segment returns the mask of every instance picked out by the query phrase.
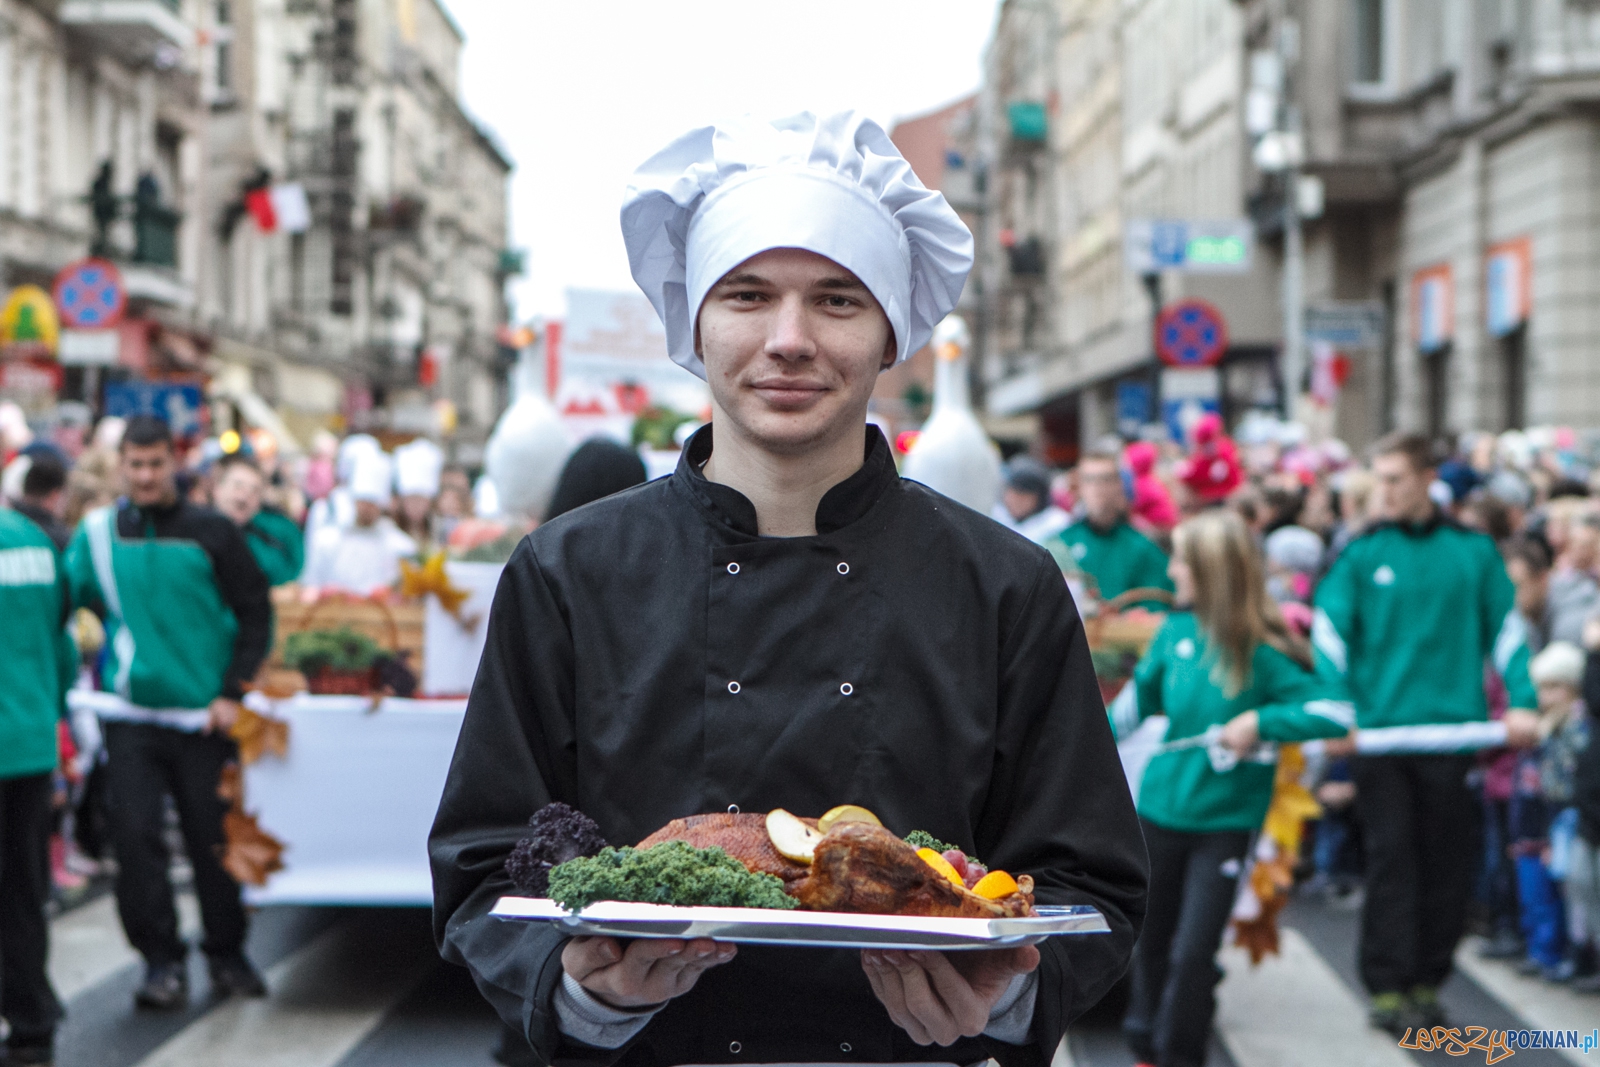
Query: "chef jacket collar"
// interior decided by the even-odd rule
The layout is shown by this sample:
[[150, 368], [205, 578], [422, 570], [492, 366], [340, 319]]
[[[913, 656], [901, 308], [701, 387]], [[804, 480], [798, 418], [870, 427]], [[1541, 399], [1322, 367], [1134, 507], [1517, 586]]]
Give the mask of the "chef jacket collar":
[[[887, 441], [878, 427], [868, 424], [863, 464], [855, 473], [828, 490], [819, 503], [816, 515], [817, 534], [833, 533], [861, 519], [899, 478]], [[753, 504], [737, 489], [705, 478], [702, 468], [711, 455], [713, 426], [708, 424], [692, 435], [683, 448], [674, 478], [711, 517], [745, 535], [759, 536], [757, 515]]]

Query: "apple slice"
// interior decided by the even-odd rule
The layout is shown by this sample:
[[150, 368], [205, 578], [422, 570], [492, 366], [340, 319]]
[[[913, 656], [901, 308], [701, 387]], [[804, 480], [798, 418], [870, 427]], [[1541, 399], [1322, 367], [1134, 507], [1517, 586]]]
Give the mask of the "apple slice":
[[809, 863], [813, 861], [816, 845], [824, 836], [784, 809], [770, 811], [765, 822], [770, 841], [780, 855], [798, 862]]
[[868, 809], [855, 805], [845, 804], [831, 809], [818, 820], [817, 830], [824, 835], [836, 825], [848, 822], [866, 823], [882, 827], [882, 824], [878, 817]]

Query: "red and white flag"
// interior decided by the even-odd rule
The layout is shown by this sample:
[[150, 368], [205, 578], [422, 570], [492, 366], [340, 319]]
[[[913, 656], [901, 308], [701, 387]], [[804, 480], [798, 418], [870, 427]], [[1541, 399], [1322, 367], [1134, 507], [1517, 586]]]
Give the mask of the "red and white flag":
[[310, 228], [311, 216], [308, 200], [303, 186], [297, 182], [250, 189], [244, 196], [245, 208], [262, 232], [302, 233]]

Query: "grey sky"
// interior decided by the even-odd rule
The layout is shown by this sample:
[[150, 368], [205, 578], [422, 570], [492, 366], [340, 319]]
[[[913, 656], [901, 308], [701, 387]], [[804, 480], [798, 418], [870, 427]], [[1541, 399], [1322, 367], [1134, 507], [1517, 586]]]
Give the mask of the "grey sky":
[[627, 288], [632, 285], [618, 227], [621, 194], [633, 167], [687, 128], [745, 111], [763, 115], [859, 108], [884, 123], [932, 109], [975, 89], [998, 0], [518, 0], [444, 0], [468, 38], [462, 62], [462, 89], [468, 109], [492, 129], [517, 163], [511, 198], [513, 244], [528, 251], [528, 273], [514, 288], [519, 317], [562, 312], [565, 287]]

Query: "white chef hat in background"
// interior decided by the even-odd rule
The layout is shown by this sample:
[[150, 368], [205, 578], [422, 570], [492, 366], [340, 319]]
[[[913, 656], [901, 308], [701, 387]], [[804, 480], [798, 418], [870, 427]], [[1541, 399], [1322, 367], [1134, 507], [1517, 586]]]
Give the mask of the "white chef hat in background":
[[726, 273], [754, 255], [775, 248], [800, 248], [823, 255], [854, 273], [879, 301], [893, 329], [900, 361], [927, 345], [935, 325], [954, 308], [974, 259], [972, 235], [940, 193], [925, 188], [879, 124], [855, 111], [819, 116], [805, 112], [767, 123], [750, 117], [689, 131], [640, 166], [627, 189], [620, 218], [633, 276], [664, 322], [671, 358], [703, 378], [706, 370], [694, 349], [695, 324], [706, 293]]
[[336, 456], [336, 471], [340, 481], [346, 483], [351, 481], [360, 456], [382, 452], [381, 444], [369, 434], [353, 434], [348, 436], [339, 444]]
[[387, 506], [391, 500], [391, 489], [393, 474], [393, 466], [390, 456], [379, 449], [375, 448], [371, 450], [359, 450], [353, 458], [348, 486], [352, 499], [359, 501], [365, 500]]
[[433, 442], [425, 438], [419, 438], [396, 449], [394, 455], [396, 490], [402, 496], [411, 495], [433, 497], [438, 494], [444, 458], [442, 450]]

